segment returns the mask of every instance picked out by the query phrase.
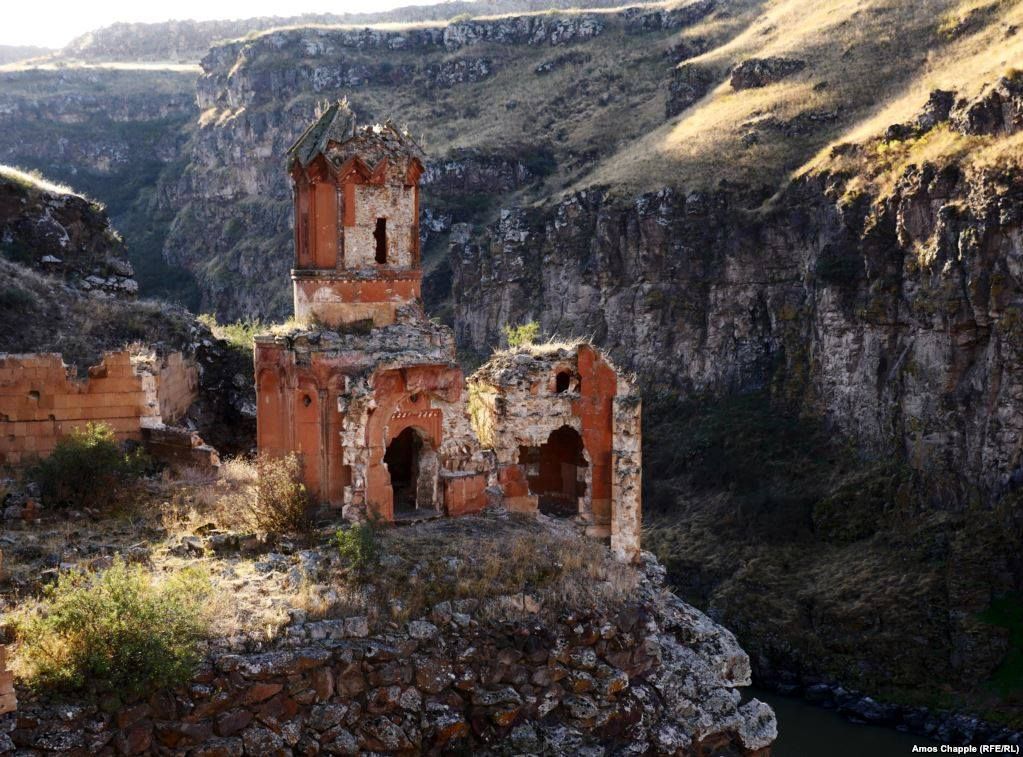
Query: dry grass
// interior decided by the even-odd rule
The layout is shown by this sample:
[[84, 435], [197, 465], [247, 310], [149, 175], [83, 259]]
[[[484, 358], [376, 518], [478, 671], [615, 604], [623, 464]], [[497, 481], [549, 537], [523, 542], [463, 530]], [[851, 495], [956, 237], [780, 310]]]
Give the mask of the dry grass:
[[[210, 577], [211, 591], [206, 601], [212, 638], [243, 647], [276, 640], [297, 610], [311, 620], [366, 614], [375, 630], [425, 614], [438, 602], [461, 599], [477, 600], [482, 615], [506, 617], [536, 611], [551, 616], [573, 608], [613, 607], [630, 600], [639, 579], [635, 568], [614, 561], [604, 544], [579, 536], [571, 526], [521, 516], [488, 514], [378, 530], [379, 562], [361, 576], [344, 562], [329, 528], [305, 540], [280, 554], [273, 543], [258, 542], [254, 550], [214, 552], [206, 542], [197, 549], [182, 549], [186, 541], [212, 533], [250, 534], [249, 507], [258, 485], [253, 464], [238, 459], [225, 461], [218, 474], [193, 469], [168, 479], [151, 481], [132, 510], [94, 520], [47, 520], [19, 534], [15, 544], [4, 547], [7, 576], [0, 584], [0, 608], [9, 613], [35, 606], [46, 582], [45, 569], [60, 563], [62, 570], [103, 570], [116, 554], [143, 565], [156, 582], [197, 566]], [[309, 555], [319, 556], [313, 569], [306, 569]]]
[[[1023, 34], [1006, 35], [1006, 29], [1023, 26], [1023, 4], [1008, 2], [979, 2], [975, 1], [952, 3], [937, 22], [937, 34], [945, 40], [928, 51], [919, 74], [901, 88], [880, 99], [872, 115], [853, 124], [834, 141], [827, 145], [795, 173], [850, 168], [831, 150], [838, 142], [864, 143], [875, 139], [888, 125], [911, 120], [926, 102], [929, 92], [935, 89], [954, 90], [961, 97], [974, 97], [1012, 70], [1023, 58]], [[996, 140], [968, 145], [971, 150], [964, 152], [962, 141], [941, 135], [931, 141], [925, 153], [916, 147], [922, 158], [935, 161], [969, 158], [968, 163], [980, 167], [1019, 163], [1019, 138]], [[947, 30], [972, 15], [976, 18], [977, 24], [950, 40]], [[890, 171], [882, 180], [890, 186], [892, 178]], [[889, 163], [891, 169], [899, 168]], [[947, 151], [939, 149], [943, 144]]]
[[258, 478], [255, 466], [245, 458], [230, 458], [222, 462], [219, 470], [190, 468], [181, 472], [168, 484], [171, 497], [163, 503], [160, 510], [162, 523], [170, 535], [179, 536], [194, 533], [196, 529], [209, 524], [223, 530], [247, 530], [252, 527], [251, 504], [257, 495]]
[[383, 556], [380, 567], [368, 577], [375, 595], [389, 598], [386, 605], [375, 608], [379, 620], [403, 621], [423, 615], [438, 602], [467, 599], [480, 601], [483, 613], [504, 616], [515, 613], [517, 606], [528, 612], [536, 601], [540, 614], [553, 615], [578, 607], [613, 607], [626, 601], [635, 589], [639, 576], [633, 567], [615, 561], [602, 544], [580, 537], [569, 528], [559, 531], [524, 516], [481, 516], [438, 521], [417, 527], [388, 530], [381, 538]]
[[[887, 125], [907, 120], [921, 108], [932, 88], [956, 89], [962, 95], [974, 95], [1023, 57], [1023, 34], [1006, 37], [1006, 28], [1023, 25], [1023, 7], [1019, 3], [936, 0], [925, 3], [907, 3], [900, 0], [780, 0], [761, 6], [744, 6], [743, 27], [723, 43], [687, 63], [717, 71], [720, 83], [707, 96], [674, 119], [623, 147], [572, 188], [611, 183], [625, 190], [650, 190], [664, 184], [707, 189], [724, 180], [779, 187], [790, 177], [829, 163], [831, 146], [839, 142], [862, 141], [883, 131]], [[725, 73], [735, 63], [748, 57], [784, 56], [807, 60], [807, 69], [793, 77], [758, 90], [733, 91]], [[757, 128], [769, 118], [783, 123], [808, 110], [835, 113], [834, 120], [806, 134], [795, 135]], [[973, 18], [960, 36], [948, 39], [949, 19]], [[743, 146], [741, 137], [752, 131], [760, 138], [756, 145]], [[699, 27], [687, 31], [686, 35], [699, 35]]]
[[10, 181], [26, 189], [58, 195], [78, 194], [69, 186], [52, 182], [44, 178], [39, 171], [26, 171], [10, 166], [0, 165], [0, 179]]

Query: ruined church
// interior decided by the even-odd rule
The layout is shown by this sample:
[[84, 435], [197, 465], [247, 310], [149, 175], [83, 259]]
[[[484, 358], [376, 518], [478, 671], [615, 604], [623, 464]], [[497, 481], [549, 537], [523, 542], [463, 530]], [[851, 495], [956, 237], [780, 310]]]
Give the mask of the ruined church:
[[583, 342], [553, 343], [500, 351], [466, 380], [457, 361], [452, 330], [427, 318], [421, 302], [419, 206], [425, 155], [409, 133], [390, 124], [360, 126], [346, 101], [331, 104], [288, 151], [288, 166], [294, 194], [294, 324], [255, 338], [258, 449], [271, 455], [299, 454], [306, 488], [322, 506], [337, 508], [349, 519], [373, 517], [387, 521], [476, 512], [489, 505], [569, 519], [593, 537], [607, 539], [620, 559], [634, 559], [639, 553], [641, 456], [640, 401], [636, 388], [597, 349]]

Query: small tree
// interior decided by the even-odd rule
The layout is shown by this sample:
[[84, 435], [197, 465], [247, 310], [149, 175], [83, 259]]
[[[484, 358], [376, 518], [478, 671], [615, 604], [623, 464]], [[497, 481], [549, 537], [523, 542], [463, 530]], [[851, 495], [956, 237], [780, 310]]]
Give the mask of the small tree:
[[258, 479], [255, 503], [250, 504], [250, 511], [256, 527], [264, 531], [279, 533], [305, 533], [310, 527], [310, 500], [306, 489], [301, 480], [301, 462], [294, 452], [282, 457], [276, 457], [263, 453], [257, 459], [255, 465]]
[[364, 578], [372, 567], [378, 564], [380, 547], [377, 535], [377, 527], [375, 522], [371, 521], [360, 523], [355, 523], [347, 529], [340, 529], [335, 533], [340, 555], [352, 568], [359, 577]]
[[201, 657], [200, 643], [208, 634], [208, 615], [204, 606], [212, 588], [207, 573], [191, 567], [158, 581], [140, 566], [128, 566], [118, 558], [108, 570], [95, 574], [66, 573], [50, 588], [39, 606], [15, 619], [15, 627], [21, 643], [18, 653], [28, 683], [38, 688], [60, 692], [115, 693], [133, 696], [188, 681]]
[[509, 346], [513, 348], [522, 347], [527, 347], [535, 343], [535, 341], [539, 334], [540, 326], [537, 321], [530, 321], [517, 326], [506, 325], [504, 328], [504, 333]]
[[140, 449], [131, 454], [123, 451], [110, 427], [102, 423], [90, 423], [83, 429], [75, 429], [68, 435], [59, 440], [52, 454], [38, 463], [30, 472], [30, 476], [39, 484], [43, 500], [51, 505], [77, 507], [97, 507], [116, 498], [132, 482], [140, 477], [151, 463]]

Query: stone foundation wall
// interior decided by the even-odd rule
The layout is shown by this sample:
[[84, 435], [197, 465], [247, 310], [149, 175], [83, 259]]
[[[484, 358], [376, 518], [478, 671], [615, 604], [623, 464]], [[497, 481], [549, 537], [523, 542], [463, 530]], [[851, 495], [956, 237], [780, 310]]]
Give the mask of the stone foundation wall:
[[737, 688], [749, 684], [749, 661], [731, 634], [663, 589], [663, 569], [651, 560], [630, 604], [546, 620], [519, 612], [518, 619], [494, 620], [493, 611], [470, 600], [437, 604], [429, 615], [371, 639], [366, 618], [303, 622], [300, 618], [287, 627], [280, 648], [258, 654], [215, 654], [189, 685], [132, 703], [102, 702], [105, 706], [25, 702], [15, 721], [0, 722], [0, 752], [8, 730], [11, 748], [59, 751], [70, 755], [172, 753], [211, 757], [217, 755], [482, 753], [577, 754], [597, 745], [629, 748], [630, 753], [765, 755], [777, 729], [771, 708], [753, 699], [743, 705]]
[[0, 463], [16, 465], [50, 454], [61, 437], [92, 422], [102, 422], [111, 427], [119, 439], [141, 439], [141, 428], [161, 426], [164, 420], [179, 418], [195, 398], [198, 391], [198, 372], [194, 364], [175, 353], [163, 359], [146, 356], [133, 356], [127, 350], [107, 354], [99, 365], [91, 367], [85, 380], [74, 378], [58, 353], [0, 355]]

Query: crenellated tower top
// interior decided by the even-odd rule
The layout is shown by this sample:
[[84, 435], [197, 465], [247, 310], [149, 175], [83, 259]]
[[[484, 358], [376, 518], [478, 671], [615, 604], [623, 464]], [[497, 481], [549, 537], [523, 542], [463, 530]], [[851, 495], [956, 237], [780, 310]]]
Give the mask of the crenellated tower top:
[[369, 320], [379, 327], [394, 322], [397, 308], [420, 297], [421, 277], [419, 241], [419, 179], [423, 171], [423, 152], [409, 134], [390, 123], [359, 127], [346, 99], [331, 104], [288, 151], [288, 168], [293, 182], [295, 219], [295, 266], [292, 272], [296, 318], [333, 326]]

